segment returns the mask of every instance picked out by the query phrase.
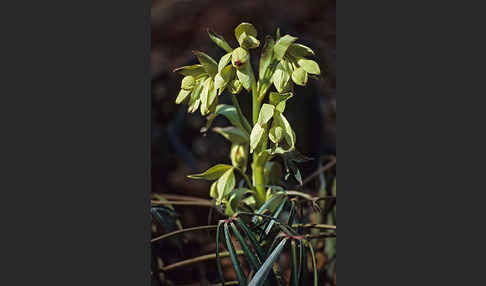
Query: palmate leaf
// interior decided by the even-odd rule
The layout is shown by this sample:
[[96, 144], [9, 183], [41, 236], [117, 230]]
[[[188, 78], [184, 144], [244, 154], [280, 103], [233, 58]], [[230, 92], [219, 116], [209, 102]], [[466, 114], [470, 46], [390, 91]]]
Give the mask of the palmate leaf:
[[264, 284], [268, 276], [268, 275], [273, 267], [273, 265], [279, 257], [285, 246], [287, 242], [287, 238], [284, 238], [275, 248], [271, 253], [267, 259], [265, 261], [262, 266], [256, 273], [253, 278], [248, 285], [249, 286], [260, 286]]
[[240, 285], [247, 285], [247, 280], [237, 256], [232, 240], [231, 241], [231, 236], [229, 232], [228, 223], [224, 223], [224, 232], [226, 245], [228, 250], [233, 267], [238, 280]]

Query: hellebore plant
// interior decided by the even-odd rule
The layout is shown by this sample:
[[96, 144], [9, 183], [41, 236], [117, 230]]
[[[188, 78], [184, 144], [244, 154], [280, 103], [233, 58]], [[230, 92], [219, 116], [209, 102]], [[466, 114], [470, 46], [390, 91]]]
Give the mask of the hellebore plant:
[[[286, 242], [290, 240], [292, 267], [291, 285], [306, 285], [304, 274], [307, 270], [307, 248], [311, 252], [314, 269], [314, 285], [318, 285], [314, 254], [309, 236], [297, 233], [292, 222], [296, 212], [296, 200], [288, 200], [288, 193], [307, 199], [316, 205], [317, 200], [303, 193], [285, 190], [283, 182], [291, 176], [302, 185], [301, 176], [296, 164], [308, 160], [295, 149], [296, 135], [284, 114], [287, 101], [294, 97], [294, 85], [306, 86], [309, 78], [316, 78], [320, 73], [320, 68], [315, 61], [309, 58], [315, 55], [312, 49], [296, 42], [297, 38], [289, 35], [280, 36], [278, 29], [275, 38], [266, 35], [259, 62], [258, 75], [254, 74], [249, 51], [260, 47], [256, 28], [251, 23], [242, 23], [235, 28], [235, 36], [240, 46], [232, 48], [223, 37], [208, 30], [209, 37], [215, 44], [226, 52], [218, 62], [203, 52], [195, 51], [199, 64], [181, 67], [174, 70], [184, 76], [181, 83], [181, 89], [175, 101], [178, 104], [187, 103], [189, 112], [193, 113], [199, 110], [203, 116], [207, 116], [207, 125], [200, 131], [207, 132], [218, 115], [226, 117], [232, 125], [227, 127], [216, 127], [211, 129], [231, 141], [232, 145], [229, 153], [231, 164], [217, 164], [201, 174], [189, 175], [188, 178], [214, 181], [210, 187], [209, 194], [229, 218], [220, 221], [217, 227], [217, 246], [222, 226], [228, 251], [240, 285], [247, 285], [247, 277], [242, 270], [230, 234], [230, 228], [240, 243], [253, 275], [249, 285], [282, 284], [281, 278], [272, 266], [284, 248]], [[250, 121], [244, 116], [237, 97], [246, 96], [243, 89], [252, 95], [252, 117]], [[290, 205], [290, 216], [286, 224], [279, 222], [278, 217], [286, 205]], [[219, 104], [219, 98], [225, 90], [231, 97], [233, 105]], [[271, 231], [274, 226], [281, 231], [278, 235]], [[247, 244], [238, 227], [251, 243]], [[218, 262], [218, 270], [222, 279], [221, 266]], [[252, 155], [250, 169], [248, 167], [250, 154]], [[218, 246], [215, 258], [219, 259]]]
[[[277, 156], [284, 158], [287, 173], [292, 172], [300, 182], [300, 175], [294, 163], [306, 159], [295, 150], [296, 136], [284, 113], [286, 102], [293, 96], [294, 84], [306, 86], [309, 76], [321, 74], [318, 64], [307, 57], [314, 56], [314, 52], [308, 47], [294, 42], [298, 39], [287, 34], [280, 38], [278, 31], [276, 41], [270, 36], [266, 36], [259, 67], [258, 80], [254, 74], [250, 59], [250, 50], [260, 46], [255, 27], [248, 23], [242, 23], [235, 28], [235, 36], [240, 46], [234, 49], [219, 35], [209, 32], [210, 39], [227, 53], [217, 62], [205, 53], [197, 51], [194, 52], [200, 64], [178, 68], [175, 71], [185, 76], [182, 80], [181, 89], [176, 99], [176, 104], [187, 103], [189, 112], [193, 113], [199, 109], [203, 116], [207, 115], [208, 122], [203, 131], [208, 130], [216, 116], [223, 115], [234, 125], [222, 128], [217, 127], [212, 129], [232, 142], [230, 154], [232, 165], [219, 164], [200, 174], [188, 176], [195, 179], [215, 180], [210, 189], [210, 196], [215, 199], [218, 205], [225, 204], [226, 213], [230, 216], [239, 209], [240, 203], [246, 204], [245, 210], [259, 208], [272, 196], [271, 191], [280, 189], [271, 187], [273, 183], [279, 184], [280, 178], [275, 178], [282, 172], [280, 164], [270, 161]], [[242, 89], [252, 93], [252, 125], [244, 116], [237, 98], [241, 93]], [[219, 98], [226, 89], [230, 93], [233, 105], [218, 104]], [[236, 188], [236, 174], [240, 174], [245, 181], [246, 187]], [[251, 167], [252, 180], [246, 175], [249, 154], [253, 155]], [[266, 95], [273, 84], [277, 92], [269, 92], [268, 101]], [[245, 194], [251, 195], [241, 201]]]

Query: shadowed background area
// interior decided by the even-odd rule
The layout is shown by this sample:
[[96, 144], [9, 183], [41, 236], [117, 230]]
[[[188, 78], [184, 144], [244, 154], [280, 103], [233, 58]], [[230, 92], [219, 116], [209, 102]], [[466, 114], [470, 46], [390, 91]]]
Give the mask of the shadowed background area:
[[[192, 54], [192, 50], [201, 50], [217, 60], [225, 53], [209, 39], [206, 29], [209, 29], [223, 36], [233, 48], [238, 44], [234, 36], [234, 29], [240, 22], [250, 22], [258, 29], [258, 37], [263, 45], [264, 36], [268, 34], [275, 36], [276, 30], [279, 26], [282, 35], [288, 34], [298, 37], [298, 42], [311, 47], [317, 55], [313, 58], [319, 63], [322, 75], [319, 80], [309, 80], [307, 87], [295, 86], [295, 96], [287, 103], [286, 116], [292, 125], [297, 136], [296, 148], [305, 155], [314, 158], [336, 154], [336, 1], [247, 0], [243, 1], [201, 0], [196, 1], [168, 0], [152, 0], [152, 50], [151, 54], [152, 74], [152, 171], [152, 193], [169, 193], [194, 196], [209, 199], [209, 183], [199, 180], [192, 180], [185, 177], [189, 174], [202, 171], [217, 163], [230, 163], [229, 155], [230, 143], [221, 136], [210, 131], [206, 134], [200, 133], [200, 129], [205, 123], [205, 118], [198, 113], [188, 114], [186, 105], [176, 105], [174, 101], [179, 91], [182, 76], [172, 72], [173, 68], [197, 63], [196, 57]], [[208, 208], [201, 207], [177, 208], [184, 226], [208, 225]], [[194, 256], [208, 253], [212, 246], [214, 238], [207, 235], [196, 234], [184, 251]], [[195, 267], [191, 269], [186, 268], [179, 273], [175, 270], [171, 278], [179, 283], [196, 283], [201, 277], [214, 276], [214, 273], [200, 273], [206, 271]], [[251, 95], [243, 90], [237, 97], [246, 116], [250, 114]], [[318, 166], [316, 160], [298, 165], [304, 178], [313, 172]], [[212, 126], [227, 126], [224, 118], [218, 118]], [[229, 97], [224, 92], [220, 99], [220, 103], [232, 103]], [[176, 257], [177, 249], [161, 249], [168, 257], [173, 251]], [[252, 58], [258, 58], [259, 54], [252, 52]], [[307, 187], [312, 188], [313, 182]]]

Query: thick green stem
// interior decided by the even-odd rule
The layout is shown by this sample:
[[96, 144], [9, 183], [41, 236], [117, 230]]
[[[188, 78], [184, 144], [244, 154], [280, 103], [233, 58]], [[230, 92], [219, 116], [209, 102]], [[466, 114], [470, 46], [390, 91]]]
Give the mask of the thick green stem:
[[[256, 189], [256, 197], [257, 205], [260, 206], [265, 202], [266, 198], [265, 189], [264, 170], [264, 166], [259, 166], [257, 158], [259, 153], [256, 149], [253, 154], [252, 173], [253, 171], [253, 184]], [[258, 119], [260, 111], [261, 102], [258, 97], [257, 81], [256, 81], [251, 64], [250, 69], [252, 96], [252, 115], [253, 125], [257, 124]]]

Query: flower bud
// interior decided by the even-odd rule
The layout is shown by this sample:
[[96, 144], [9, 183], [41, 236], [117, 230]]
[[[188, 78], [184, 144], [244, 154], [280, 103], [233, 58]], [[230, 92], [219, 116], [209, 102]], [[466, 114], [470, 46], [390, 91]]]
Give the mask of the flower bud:
[[233, 94], [239, 94], [242, 89], [242, 85], [240, 81], [238, 79], [234, 79], [228, 83], [228, 90]]
[[181, 89], [188, 90], [190, 91], [191, 90], [195, 87], [196, 80], [195, 79], [193, 76], [187, 76], [185, 77], [184, 77], [181, 83]]
[[232, 60], [231, 58], [232, 64], [233, 66], [238, 69], [242, 68], [244, 64], [248, 62], [249, 60], [249, 55], [248, 51], [241, 47], [239, 47], [232, 51]]
[[248, 155], [247, 151], [248, 147], [243, 145], [235, 144], [233, 144], [230, 154], [232, 165], [239, 168], [244, 172], [246, 171], [247, 164], [248, 160]]

